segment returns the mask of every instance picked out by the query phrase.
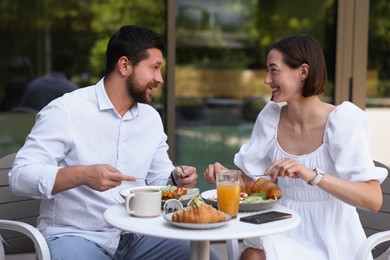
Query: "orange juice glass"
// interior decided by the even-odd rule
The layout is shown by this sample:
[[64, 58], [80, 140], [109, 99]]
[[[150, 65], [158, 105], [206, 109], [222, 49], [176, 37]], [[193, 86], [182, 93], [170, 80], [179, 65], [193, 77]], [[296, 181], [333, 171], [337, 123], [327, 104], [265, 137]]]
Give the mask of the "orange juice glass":
[[217, 172], [216, 176], [217, 196], [218, 208], [225, 213], [228, 214], [234, 218], [237, 216], [239, 210], [240, 194], [240, 180], [241, 172], [238, 170], [222, 170]]

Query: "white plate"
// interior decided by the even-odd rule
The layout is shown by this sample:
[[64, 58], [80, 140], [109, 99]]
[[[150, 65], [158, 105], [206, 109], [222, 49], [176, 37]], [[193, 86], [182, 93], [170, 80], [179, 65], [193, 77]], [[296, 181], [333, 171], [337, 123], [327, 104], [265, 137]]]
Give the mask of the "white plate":
[[[193, 198], [197, 196], [199, 196], [199, 189], [197, 188], [189, 189], [191, 188], [186, 188], [188, 191], [188, 193], [189, 194], [181, 196], [186, 199], [179, 199], [183, 206], [187, 206], [188, 202]], [[125, 199], [129, 194], [131, 190], [139, 188], [146, 187], [154, 189], [154, 188], [159, 189], [164, 189], [168, 186], [133, 186], [135, 187], [131, 187], [125, 188], [119, 191], [120, 195]], [[167, 200], [162, 200], [162, 206], [166, 201]]]
[[223, 222], [209, 223], [200, 224], [196, 223], [188, 223], [178, 222], [172, 221], [172, 217], [174, 213], [170, 213], [165, 215], [164, 214], [164, 219], [173, 225], [181, 228], [194, 229], [211, 229], [215, 228], [220, 227], [227, 224], [231, 219], [231, 216], [227, 214], [225, 214], [226, 218], [226, 221]]
[[[265, 210], [269, 209], [273, 207], [277, 204], [278, 200], [265, 200], [264, 202], [258, 203], [240, 203], [239, 208], [239, 212], [248, 212]], [[217, 201], [212, 199], [213, 198], [217, 198], [217, 193], [216, 189], [212, 189], [214, 190], [210, 190], [202, 192], [201, 195], [202, 198], [206, 203], [211, 205], [216, 208], [218, 207]]]

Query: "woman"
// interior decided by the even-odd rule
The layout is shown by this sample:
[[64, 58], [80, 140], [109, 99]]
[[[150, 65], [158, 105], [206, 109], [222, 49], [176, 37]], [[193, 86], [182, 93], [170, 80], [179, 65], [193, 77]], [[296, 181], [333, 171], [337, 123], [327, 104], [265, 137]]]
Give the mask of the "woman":
[[[297, 228], [281, 234], [244, 240], [244, 249], [241, 259], [328, 259], [337, 260], [354, 259], [358, 247], [366, 238], [355, 207], [377, 212], [382, 205], [382, 194], [380, 184], [388, 175], [384, 169], [375, 167], [369, 152], [369, 142], [367, 118], [364, 112], [352, 103], [346, 102], [336, 106], [321, 101], [319, 95], [324, 92], [327, 82], [327, 74], [325, 60], [319, 43], [309, 35], [294, 35], [278, 41], [271, 47], [267, 57], [267, 71], [265, 82], [272, 88], [272, 101], [260, 113], [255, 124], [249, 143], [242, 146], [234, 159], [234, 164], [244, 172], [243, 182], [252, 180], [254, 175], [263, 173], [270, 176], [272, 180], [278, 179], [278, 185], [283, 193], [279, 203], [295, 211], [300, 215], [302, 222]], [[206, 170], [203, 175], [209, 183], [215, 183], [215, 172], [224, 167], [218, 163], [213, 163]]]

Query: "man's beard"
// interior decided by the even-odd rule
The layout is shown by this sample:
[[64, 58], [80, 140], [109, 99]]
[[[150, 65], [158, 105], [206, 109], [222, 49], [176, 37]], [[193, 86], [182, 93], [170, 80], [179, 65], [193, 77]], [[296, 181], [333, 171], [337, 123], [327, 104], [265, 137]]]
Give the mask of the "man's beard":
[[146, 85], [147, 86], [142, 87], [138, 84], [136, 83], [134, 73], [127, 78], [126, 83], [128, 93], [130, 96], [134, 101], [135, 102], [149, 104], [151, 103], [151, 98], [148, 97], [147, 89], [150, 87], [154, 88], [158, 86], [158, 83], [151, 82]]

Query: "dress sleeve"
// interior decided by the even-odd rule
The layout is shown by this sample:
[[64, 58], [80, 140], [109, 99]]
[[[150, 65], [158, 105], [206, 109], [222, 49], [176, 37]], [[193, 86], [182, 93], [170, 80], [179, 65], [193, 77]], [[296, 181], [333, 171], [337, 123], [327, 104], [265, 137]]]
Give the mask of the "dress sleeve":
[[234, 161], [235, 165], [243, 171], [246, 175], [250, 176], [253, 174], [263, 174], [265, 170], [271, 162], [270, 157], [268, 156], [275, 142], [274, 141], [276, 137], [277, 127], [280, 115], [280, 107], [278, 104], [271, 102], [266, 105], [259, 114], [256, 121], [250, 138], [249, 143], [242, 145], [238, 153], [235, 154]]
[[341, 178], [354, 181], [365, 181], [375, 179], [379, 180], [381, 183], [386, 177], [388, 172], [384, 169], [379, 167], [375, 167], [370, 153], [369, 138], [369, 133], [367, 115], [360, 108], [349, 102], [345, 102], [338, 106], [330, 115], [325, 135], [325, 143], [328, 143], [330, 155], [334, 162], [335, 168], [337, 173]]

